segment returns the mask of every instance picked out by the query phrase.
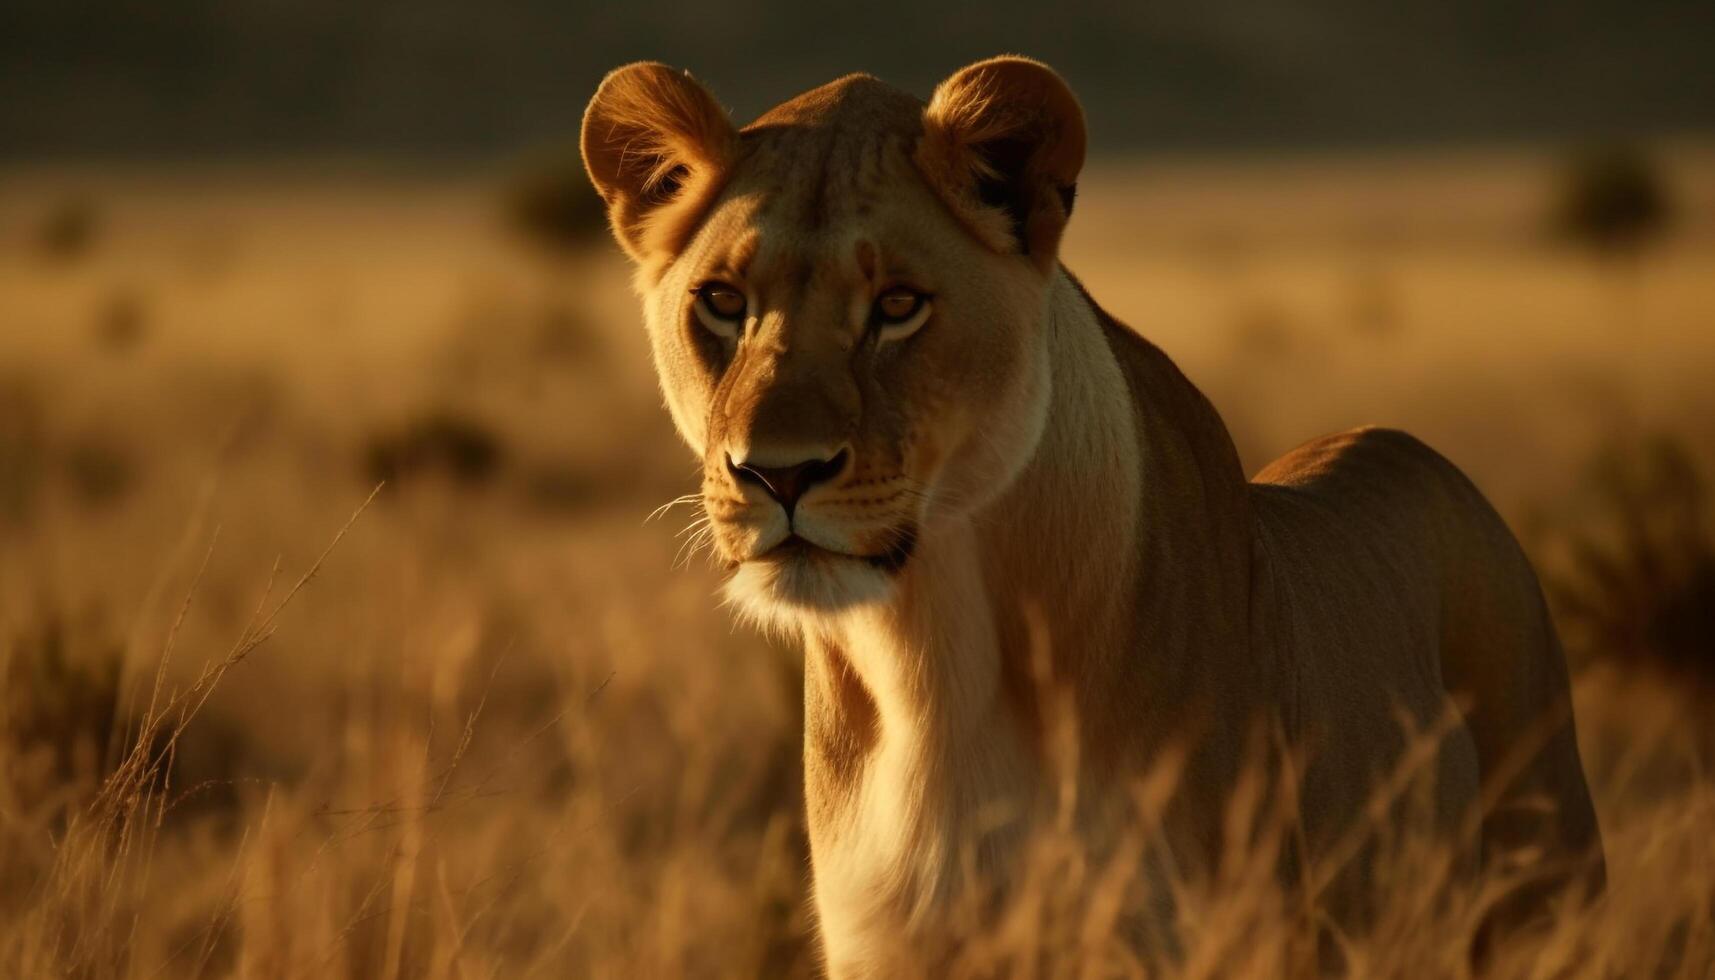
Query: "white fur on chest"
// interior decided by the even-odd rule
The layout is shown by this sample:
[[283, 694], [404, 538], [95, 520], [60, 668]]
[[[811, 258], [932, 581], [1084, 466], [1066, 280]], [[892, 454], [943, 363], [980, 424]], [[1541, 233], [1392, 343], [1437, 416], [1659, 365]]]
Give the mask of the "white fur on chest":
[[993, 854], [1011, 852], [1001, 841], [1021, 827], [1033, 783], [1031, 754], [999, 716], [996, 641], [981, 582], [967, 554], [955, 557], [943, 552], [925, 562], [948, 603], [922, 612], [943, 612], [904, 631], [891, 615], [860, 614], [843, 621], [837, 643], [875, 701], [879, 739], [848, 786], [839, 789], [836, 803], [812, 828], [816, 902], [829, 965], [835, 976], [887, 975], [915, 961], [927, 934], [960, 899], [964, 877], [975, 870], [987, 886], [1005, 870], [994, 866]]
[[890, 975], [923, 961], [920, 955], [950, 911], [967, 897], [960, 887], [973, 872], [984, 886], [994, 886], [1007, 869], [995, 866], [993, 855], [1012, 851], [1001, 840], [1018, 836], [1025, 815], [1020, 811], [1023, 782], [1017, 755], [1004, 739], [990, 739], [987, 745], [966, 745], [950, 756], [931, 757], [922, 743], [908, 735], [880, 745], [870, 759], [856, 789], [835, 817], [813, 831], [815, 897], [829, 963], [834, 975]]

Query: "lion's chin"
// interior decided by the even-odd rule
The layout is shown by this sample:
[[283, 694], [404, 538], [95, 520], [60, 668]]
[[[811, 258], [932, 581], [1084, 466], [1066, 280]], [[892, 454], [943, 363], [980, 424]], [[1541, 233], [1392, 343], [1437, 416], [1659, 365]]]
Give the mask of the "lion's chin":
[[796, 630], [808, 625], [806, 621], [832, 616], [866, 605], [884, 603], [891, 597], [895, 587], [894, 576], [871, 560], [830, 551], [794, 539], [751, 561], [740, 563], [725, 585], [725, 594], [742, 616], [765, 628]]

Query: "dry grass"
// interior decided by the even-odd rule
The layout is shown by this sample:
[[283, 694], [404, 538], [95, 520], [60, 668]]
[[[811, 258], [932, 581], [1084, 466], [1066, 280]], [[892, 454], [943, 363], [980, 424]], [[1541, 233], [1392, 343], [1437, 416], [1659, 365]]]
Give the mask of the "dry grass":
[[[727, 624], [707, 568], [673, 568], [684, 508], [645, 525], [655, 506], [695, 487], [691, 464], [669, 431], [615, 257], [522, 255], [495, 224], [492, 183], [326, 185], [293, 176], [20, 175], [0, 198], [0, 836], [0, 976], [495, 977], [813, 974], [799, 780], [799, 682], [795, 657]], [[1304, 161], [1257, 168], [1105, 167], [1083, 189], [1068, 260], [1106, 305], [1163, 344], [1227, 412], [1252, 467], [1303, 437], [1363, 421], [1411, 427], [1466, 466], [1508, 514], [1568, 498], [1593, 447], [1668, 430], [1707, 467], [1715, 354], [1715, 240], [1695, 219], [1625, 276], [1543, 240], [1537, 221], [1552, 166], [1514, 156], [1436, 160]], [[1612, 888], [1595, 907], [1567, 911], [1541, 941], [1502, 949], [1496, 972], [1513, 976], [1707, 976], [1715, 959], [1715, 806], [1710, 709], [1696, 690], [1594, 653], [1578, 684], [1579, 723], [1606, 836]], [[1018, 903], [971, 918], [955, 967], [967, 974], [1277, 976], [1306, 964], [1305, 923], [1268, 875], [1284, 824], [1262, 790], [1234, 801], [1229, 861], [1212, 881], [1179, 882], [1183, 955], [1133, 961], [1103, 932], [1115, 903], [1135, 894], [1137, 861], [1092, 863], [1063, 840], [1044, 838]], [[1445, 854], [1395, 840], [1375, 931], [1342, 951], [1352, 976], [1459, 975], [1485, 892], [1447, 893]], [[37, 247], [45, 200], [93, 201], [79, 255], [44, 258]], [[1674, 171], [1695, 217], [1715, 198], [1710, 156], [1687, 151]], [[1171, 772], [1139, 791], [1140, 828], [1171, 786]], [[380, 473], [391, 481], [354, 521]]]

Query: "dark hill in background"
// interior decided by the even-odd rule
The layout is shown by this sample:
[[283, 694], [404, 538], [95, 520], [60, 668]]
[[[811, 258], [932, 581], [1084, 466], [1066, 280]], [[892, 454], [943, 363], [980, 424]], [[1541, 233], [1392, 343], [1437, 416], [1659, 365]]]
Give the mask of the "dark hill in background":
[[289, 0], [6, 0], [0, 7], [0, 156], [11, 159], [123, 156], [181, 158], [346, 152], [397, 158], [481, 157], [575, 134], [583, 103], [604, 70], [631, 59], [655, 58], [693, 69], [744, 119], [791, 93], [851, 70], [866, 70], [924, 94], [938, 78], [969, 60], [1006, 50], [1031, 54], [1060, 67], [1083, 96], [1101, 146], [1117, 149], [1400, 143], [1620, 136], [1715, 131], [1715, 2], [1450, 0], [1070, 4], [1046, 0], [822, 2], [815, 0], [732, 0], [719, 4], [516, 2]]

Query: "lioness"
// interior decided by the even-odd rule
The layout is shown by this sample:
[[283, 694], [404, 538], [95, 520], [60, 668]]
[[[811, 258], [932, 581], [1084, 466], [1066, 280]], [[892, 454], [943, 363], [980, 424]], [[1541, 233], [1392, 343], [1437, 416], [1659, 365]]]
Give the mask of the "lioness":
[[[1215, 867], [1224, 805], [1258, 728], [1307, 751], [1291, 779], [1303, 814], [1297, 862], [1311, 863], [1361, 816], [1372, 787], [1402, 757], [1402, 716], [1427, 727], [1459, 706], [1433, 781], [1432, 816], [1451, 827], [1495, 790], [1482, 822], [1482, 851], [1540, 854], [1547, 885], [1523, 892], [1527, 915], [1573, 870], [1600, 881], [1600, 840], [1571, 722], [1568, 672], [1533, 571], [1501, 520], [1457, 468], [1407, 434], [1370, 427], [1315, 440], [1246, 480], [1222, 419], [1163, 353], [1104, 313], [1056, 258], [1087, 147], [1082, 109], [1061, 77], [1034, 60], [1006, 56], [968, 66], [939, 85], [927, 105], [866, 75], [847, 76], [786, 102], [739, 130], [697, 81], [657, 63], [630, 64], [608, 75], [585, 112], [581, 150], [619, 243], [632, 258], [663, 393], [679, 433], [702, 460], [702, 495], [732, 602], [746, 618], [801, 636], [805, 649], [805, 767], [815, 900], [828, 968], [835, 976], [894, 975], [947, 948], [940, 918], [966, 882], [964, 858], [1004, 884], [1032, 825], [1060, 797], [1050, 719], [1069, 718], [1077, 767], [1075, 829], [1101, 854], [1136, 780], [1172, 746], [1194, 739], [1164, 831], [1177, 874]], [[1360, 856], [1323, 897], [1343, 924], [1362, 923], [1370, 864]], [[1164, 910], [1147, 901], [1123, 927], [1142, 937]]]

